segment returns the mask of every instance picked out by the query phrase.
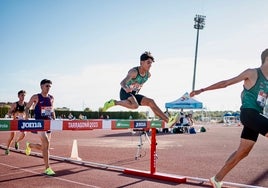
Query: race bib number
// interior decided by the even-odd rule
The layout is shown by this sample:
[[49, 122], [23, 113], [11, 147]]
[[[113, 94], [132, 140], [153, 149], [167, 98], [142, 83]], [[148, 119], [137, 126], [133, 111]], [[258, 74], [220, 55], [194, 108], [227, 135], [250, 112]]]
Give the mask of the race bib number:
[[52, 112], [53, 112], [52, 107], [41, 107], [41, 116], [51, 116]]
[[129, 86], [133, 91], [139, 91], [141, 89], [142, 85], [143, 84], [136, 83], [134, 83]]
[[263, 91], [259, 91], [257, 99], [258, 104], [262, 107], [264, 107], [266, 102], [267, 96], [267, 94]]

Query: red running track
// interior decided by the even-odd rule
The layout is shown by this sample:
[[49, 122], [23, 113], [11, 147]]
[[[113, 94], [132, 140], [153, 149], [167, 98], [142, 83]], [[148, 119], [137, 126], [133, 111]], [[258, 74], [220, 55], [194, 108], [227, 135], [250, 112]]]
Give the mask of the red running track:
[[[44, 170], [43, 162], [42, 158], [33, 156], [27, 156], [22, 153], [11, 152], [8, 156], [4, 155], [4, 150], [0, 149], [0, 183], [1, 187], [75, 187], [138, 187], [179, 187], [183, 188], [212, 187], [208, 184], [195, 181], [188, 181], [182, 184], [124, 174], [121, 169], [97, 168], [93, 166], [74, 164], [58, 160], [51, 160], [51, 166], [56, 173], [55, 177], [49, 177], [42, 174]], [[194, 135], [184, 134], [167, 134], [159, 133], [156, 138], [157, 144], [157, 172], [172, 174], [177, 175], [203, 178], [207, 179], [215, 174], [227, 158], [238, 146], [241, 127], [224, 127], [219, 124], [210, 124], [204, 126], [208, 129], [206, 133], [198, 133]], [[60, 156], [64, 158], [69, 158], [71, 154], [73, 140], [77, 139], [79, 156], [84, 161], [89, 161], [118, 167], [136, 169], [144, 171], [150, 171], [150, 146], [146, 139], [143, 139], [143, 145], [141, 153], [142, 157], [137, 160], [135, 160], [139, 139], [139, 135], [132, 135], [129, 130], [94, 130], [92, 131], [73, 131], [53, 132], [52, 136], [50, 153], [54, 156]], [[260, 135], [259, 139], [250, 155], [239, 164], [225, 179], [225, 181], [264, 187], [268, 187], [268, 154], [267, 139]], [[34, 134], [28, 133], [25, 139], [20, 143], [20, 148], [24, 150], [25, 141], [39, 142], [38, 136]], [[5, 145], [9, 134], [8, 132], [1, 132], [0, 141], [0, 145]]]

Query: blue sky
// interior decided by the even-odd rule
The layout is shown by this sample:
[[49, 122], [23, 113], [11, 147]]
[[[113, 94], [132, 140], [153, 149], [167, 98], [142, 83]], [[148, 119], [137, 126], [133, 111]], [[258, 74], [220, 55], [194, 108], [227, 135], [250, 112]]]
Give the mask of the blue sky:
[[[235, 76], [247, 68], [252, 68], [260, 66], [260, 53], [267, 48], [268, 37], [267, 32], [268, 28], [267, 13], [268, 1], [264, 0], [227, 0], [223, 1], [207, 0], [134, 0], [116, 0], [112, 1], [104, 0], [48, 0], [44, 1], [26, 0], [0, 0], [0, 59], [2, 80], [0, 90], [0, 102], [12, 102], [17, 100], [17, 92], [24, 88], [27, 92], [26, 100], [29, 100], [30, 96], [40, 91], [39, 83], [44, 78], [50, 79], [54, 82], [50, 92], [55, 96], [55, 107], [67, 107], [73, 110], [81, 110], [87, 107], [93, 110], [98, 110], [106, 100], [119, 98], [120, 81], [124, 78], [130, 68], [139, 65], [139, 56], [146, 50], [151, 51], [156, 60], [151, 69], [152, 76], [142, 89], [141, 93], [154, 99], [163, 111], [166, 102], [174, 101], [186, 92], [190, 92], [192, 87], [193, 71], [196, 36], [196, 31], [193, 27], [195, 14], [206, 15], [206, 24], [204, 30], [200, 31], [196, 81], [196, 88], [202, 88], [215, 82]], [[239, 110], [242, 83], [220, 90], [207, 92], [195, 97], [198, 101], [202, 101], [208, 110]], [[110, 110], [128, 110], [121, 107], [116, 107]]]

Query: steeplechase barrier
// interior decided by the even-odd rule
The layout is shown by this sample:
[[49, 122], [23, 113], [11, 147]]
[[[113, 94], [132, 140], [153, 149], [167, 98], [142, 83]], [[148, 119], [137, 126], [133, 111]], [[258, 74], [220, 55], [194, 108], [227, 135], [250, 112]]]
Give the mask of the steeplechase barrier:
[[[80, 130], [109, 129], [111, 130], [126, 129], [136, 129], [151, 130], [151, 144], [150, 167], [150, 171], [144, 171], [133, 169], [109, 165], [104, 164], [85, 161], [78, 159], [67, 158], [56, 156], [50, 156], [50, 158], [55, 160], [66, 161], [78, 164], [91, 166], [108, 169], [113, 169], [121, 171], [126, 174], [156, 179], [165, 181], [169, 181], [179, 183], [185, 183], [188, 181], [196, 181], [201, 183], [208, 182], [210, 180], [202, 178], [186, 176], [181, 176], [172, 174], [162, 173], [156, 172], [156, 162], [157, 158], [156, 151], [156, 128], [167, 128], [165, 122], [158, 120], [149, 121], [145, 120], [105, 120], [101, 119], [87, 120], [20, 120], [0, 119], [0, 131], [45, 131], [49, 130], [56, 131], [73, 130], [71, 131]], [[263, 187], [243, 184], [228, 182], [223, 182], [223, 186], [231, 186], [243, 188], [265, 188]], [[33, 152], [31, 155], [35, 155], [41, 157], [41, 154]], [[0, 146], [2, 149], [5, 146]]]

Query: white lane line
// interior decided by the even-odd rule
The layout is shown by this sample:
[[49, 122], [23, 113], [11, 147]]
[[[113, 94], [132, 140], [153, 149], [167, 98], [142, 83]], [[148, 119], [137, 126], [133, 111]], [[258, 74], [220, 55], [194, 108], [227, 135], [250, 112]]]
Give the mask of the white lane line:
[[[84, 186], [94, 188], [101, 188], [93, 185], [92, 185], [79, 182], [66, 179], [53, 176], [50, 176], [50, 178], [52, 178], [62, 181], [71, 183]], [[26, 172], [28, 172], [34, 174], [40, 174], [40, 173], [30, 170], [25, 169], [18, 167], [2, 163], [0, 163], [0, 165], [16, 169]]]
[[[24, 173], [22, 169], [24, 168], [22, 167], [16, 167], [11, 170], [22, 170], [20, 171], [14, 172], [2, 174], [0, 174], [0, 177], [9, 176], [17, 175], [22, 174]], [[37, 167], [33, 168], [35, 171], [40, 170], [40, 171], [45, 167]], [[5, 164], [5, 166], [9, 166], [7, 165]], [[0, 164], [2, 164], [1, 162]]]

